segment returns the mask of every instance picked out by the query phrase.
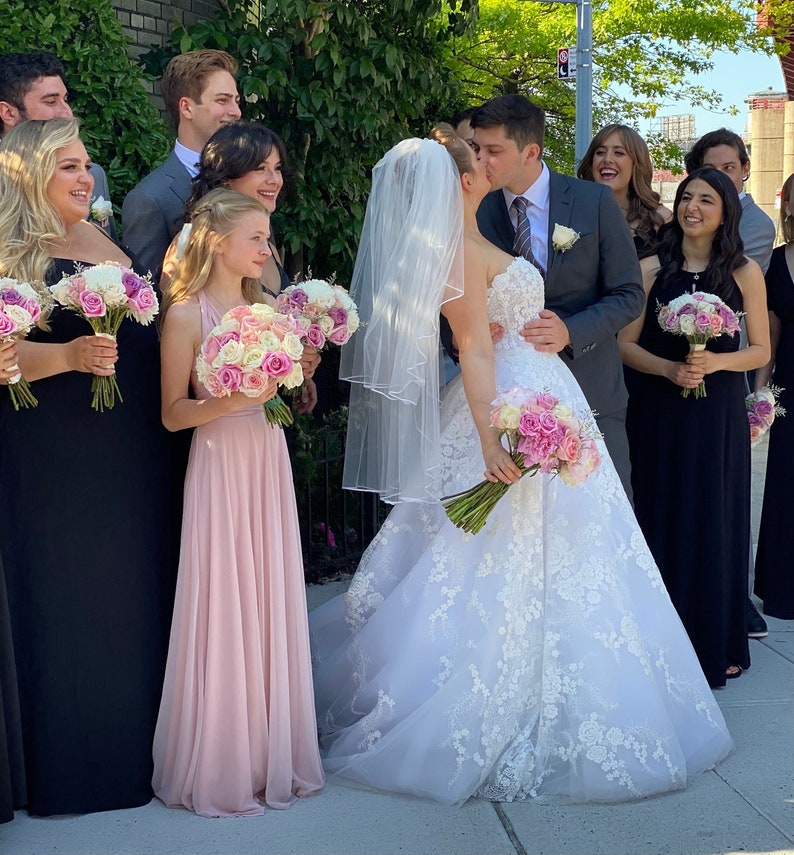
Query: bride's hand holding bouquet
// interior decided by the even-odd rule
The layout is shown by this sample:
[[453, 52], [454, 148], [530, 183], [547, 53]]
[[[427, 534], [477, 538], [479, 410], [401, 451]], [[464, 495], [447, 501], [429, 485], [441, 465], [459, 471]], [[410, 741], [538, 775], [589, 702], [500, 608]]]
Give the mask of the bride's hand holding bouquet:
[[507, 439], [509, 451], [502, 447], [501, 452], [494, 448], [484, 451], [486, 480], [462, 493], [441, 499], [450, 521], [465, 531], [475, 534], [483, 528], [490, 513], [512, 484], [528, 473], [557, 474], [567, 486], [575, 486], [582, 483], [600, 466], [601, 459], [594, 437], [595, 429], [584, 416], [577, 417], [571, 408], [547, 391], [540, 393], [518, 387], [499, 395], [493, 403], [490, 426]]

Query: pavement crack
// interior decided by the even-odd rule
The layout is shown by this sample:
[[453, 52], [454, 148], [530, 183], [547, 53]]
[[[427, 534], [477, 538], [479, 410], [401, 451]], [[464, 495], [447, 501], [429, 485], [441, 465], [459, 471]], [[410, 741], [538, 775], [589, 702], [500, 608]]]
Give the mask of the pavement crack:
[[730, 788], [735, 793], [754, 811], [781, 834], [789, 842], [794, 843], [794, 836], [785, 830], [753, 801], [746, 796], [729, 781], [716, 769], [711, 771]]
[[497, 816], [515, 851], [516, 855], [528, 855], [527, 851], [523, 846], [516, 833], [510, 820], [506, 814], [501, 804], [497, 802], [491, 802]]

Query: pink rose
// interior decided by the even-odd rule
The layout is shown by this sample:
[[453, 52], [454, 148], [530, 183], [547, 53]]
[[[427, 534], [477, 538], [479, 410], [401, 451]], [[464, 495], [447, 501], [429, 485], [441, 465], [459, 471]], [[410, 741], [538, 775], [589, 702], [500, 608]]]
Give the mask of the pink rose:
[[222, 388], [232, 392], [239, 390], [243, 379], [243, 373], [240, 367], [236, 365], [224, 365], [217, 371], [217, 378], [218, 382]]
[[231, 308], [225, 315], [240, 322], [241, 322], [251, 317], [250, 312], [250, 307], [247, 305], [242, 305]]
[[206, 361], [210, 364], [218, 355], [221, 348], [220, 342], [216, 336], [209, 336], [205, 341], [202, 347], [202, 353]]
[[542, 433], [548, 436], [553, 436], [558, 430], [559, 426], [556, 417], [548, 410], [540, 414], [539, 419], [539, 427]]
[[221, 397], [225, 395], [226, 391], [220, 383], [216, 374], [210, 373], [204, 381], [204, 385], [208, 392], [214, 397]]
[[695, 317], [695, 324], [698, 332], [707, 332], [711, 331], [711, 317], [707, 312], [699, 311]]
[[153, 290], [147, 287], [139, 287], [137, 293], [129, 298], [130, 306], [136, 311], [144, 315], [150, 312], [158, 304]]
[[329, 342], [335, 345], [343, 345], [350, 339], [350, 334], [346, 326], [342, 326], [334, 329], [328, 337]]
[[[276, 317], [271, 321], [270, 327], [271, 331], [277, 335], [279, 339], [283, 339], [284, 335], [296, 332], [296, 327], [295, 320], [288, 316], [280, 318]], [[303, 328], [297, 331], [299, 335], [303, 334]]]
[[80, 305], [86, 317], [103, 317], [106, 313], [106, 307], [104, 301], [96, 292], [90, 291], [82, 291], [79, 296]]
[[254, 393], [249, 396], [254, 397], [260, 394], [264, 389], [267, 381], [263, 373], [257, 370], [244, 373], [242, 383], [242, 391], [249, 393]]
[[575, 462], [579, 455], [581, 447], [581, 439], [579, 435], [568, 431], [560, 442], [556, 452], [559, 459], [566, 462]]
[[530, 411], [531, 412], [524, 412], [521, 416], [518, 429], [520, 434], [525, 437], [535, 435], [540, 433], [540, 420], [538, 414]]
[[286, 376], [291, 372], [293, 364], [292, 360], [284, 352], [268, 352], [265, 357], [262, 367], [271, 377], [281, 378]]
[[536, 400], [540, 406], [545, 409], [550, 410], [560, 402], [555, 396], [548, 392], [542, 392], [536, 396]]
[[318, 324], [311, 324], [306, 331], [305, 336], [308, 344], [318, 350], [322, 349], [326, 343], [326, 338], [321, 328]]
[[16, 331], [16, 323], [4, 313], [0, 310], [0, 340], [11, 335]]
[[723, 329], [723, 320], [719, 314], [714, 314], [709, 317], [711, 332], [716, 336], [721, 334]]
[[29, 299], [24, 302], [23, 308], [30, 314], [33, 321], [36, 322], [39, 318], [41, 314], [41, 309], [39, 303], [35, 300]]
[[226, 344], [231, 341], [238, 342], [240, 341], [240, 334], [236, 331], [231, 331], [222, 334], [219, 339], [220, 346], [222, 347]]

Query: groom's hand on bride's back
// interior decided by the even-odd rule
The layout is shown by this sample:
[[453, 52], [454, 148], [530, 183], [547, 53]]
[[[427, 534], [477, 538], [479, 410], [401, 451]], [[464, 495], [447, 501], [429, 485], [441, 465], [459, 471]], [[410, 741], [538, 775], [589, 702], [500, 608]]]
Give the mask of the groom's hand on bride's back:
[[563, 350], [571, 343], [570, 334], [566, 325], [556, 313], [544, 309], [539, 314], [538, 318], [525, 324], [520, 333], [522, 337], [538, 351], [545, 352], [558, 353]]

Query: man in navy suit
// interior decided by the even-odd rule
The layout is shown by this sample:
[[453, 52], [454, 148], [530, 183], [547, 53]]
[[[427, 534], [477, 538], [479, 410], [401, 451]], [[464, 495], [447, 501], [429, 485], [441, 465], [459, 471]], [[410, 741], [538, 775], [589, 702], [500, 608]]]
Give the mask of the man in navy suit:
[[191, 180], [197, 173], [200, 154], [208, 139], [222, 124], [238, 120], [241, 115], [235, 76], [238, 66], [236, 60], [224, 51], [208, 49], [193, 51], [173, 57], [166, 68], [161, 84], [161, 93], [177, 136], [174, 149], [165, 162], [148, 175], [126, 196], [122, 208], [123, 240], [139, 262], [142, 272], [150, 271], [157, 277], [170, 242], [184, 224], [186, 202], [191, 192]]
[[494, 189], [483, 201], [476, 216], [483, 235], [509, 253], [528, 256], [544, 275], [546, 304], [538, 319], [527, 322], [521, 335], [540, 351], [559, 353], [577, 379], [591, 407], [596, 411], [598, 425], [627, 494], [631, 497], [629, 456], [625, 428], [627, 393], [615, 334], [639, 315], [645, 303], [640, 267], [627, 223], [609, 187], [564, 176], [550, 169], [542, 160], [545, 126], [545, 112], [521, 95], [509, 95], [489, 100], [472, 114], [473, 143]]

